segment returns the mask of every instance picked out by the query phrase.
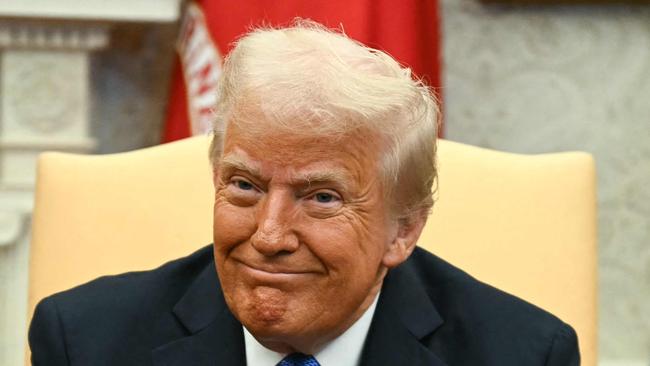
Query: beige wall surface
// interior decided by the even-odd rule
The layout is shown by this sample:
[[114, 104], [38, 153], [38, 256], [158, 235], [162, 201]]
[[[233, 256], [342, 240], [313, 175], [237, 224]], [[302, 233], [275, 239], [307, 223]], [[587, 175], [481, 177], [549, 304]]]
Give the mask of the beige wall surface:
[[523, 8], [508, 6], [485, 6], [474, 0], [443, 0], [445, 121], [447, 138], [480, 146], [515, 152], [530, 153], [570, 150], [585, 150], [595, 155], [598, 170], [600, 278], [600, 354], [603, 365], [614, 360], [625, 365], [650, 363], [650, 38], [650, 7], [596, 6], [552, 6]]

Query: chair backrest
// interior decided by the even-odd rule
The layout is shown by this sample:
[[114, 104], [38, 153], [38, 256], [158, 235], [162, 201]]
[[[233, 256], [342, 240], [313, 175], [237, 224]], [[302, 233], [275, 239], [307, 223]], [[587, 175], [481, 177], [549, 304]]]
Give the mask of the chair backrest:
[[593, 159], [589, 154], [578, 152], [532, 155], [522, 155], [489, 150], [447, 141], [439, 141], [439, 180], [438, 199], [420, 240], [419, 245], [440, 256], [485, 282], [516, 295], [553, 313], [575, 328], [579, 337], [583, 366], [595, 366], [597, 357], [597, 250], [595, 169]]
[[[441, 256], [484, 281], [517, 295], [554, 313], [575, 327], [579, 335], [584, 365], [596, 365], [596, 250], [594, 165], [590, 156], [583, 153], [568, 153], [527, 156], [492, 151], [446, 141], [439, 141], [439, 200], [420, 240], [420, 245]], [[36, 303], [45, 296], [82, 283], [102, 275], [153, 268], [165, 262], [185, 255], [211, 242], [213, 192], [210, 167], [207, 156], [209, 138], [203, 136], [133, 152], [99, 156], [85, 156], [57, 153], [44, 153], [39, 160], [31, 250], [29, 304], [30, 317]]]

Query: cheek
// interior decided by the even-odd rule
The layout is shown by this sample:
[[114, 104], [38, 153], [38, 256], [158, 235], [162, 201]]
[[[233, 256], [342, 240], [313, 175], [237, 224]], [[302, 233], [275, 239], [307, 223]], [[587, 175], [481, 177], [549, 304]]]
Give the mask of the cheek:
[[383, 243], [379, 237], [378, 232], [373, 233], [369, 228], [359, 224], [358, 220], [351, 220], [345, 216], [335, 220], [331, 220], [326, 223], [320, 222], [307, 225], [308, 229], [303, 231], [303, 239], [309, 245], [310, 249], [320, 260], [327, 269], [332, 277], [348, 281], [353, 278], [373, 276], [380, 265], [383, 249]]
[[252, 236], [255, 231], [256, 226], [254, 216], [254, 212], [252, 207], [241, 207], [230, 204], [226, 199], [217, 197], [214, 207], [213, 236], [215, 247], [220, 254], [226, 253], [239, 244], [246, 241]]

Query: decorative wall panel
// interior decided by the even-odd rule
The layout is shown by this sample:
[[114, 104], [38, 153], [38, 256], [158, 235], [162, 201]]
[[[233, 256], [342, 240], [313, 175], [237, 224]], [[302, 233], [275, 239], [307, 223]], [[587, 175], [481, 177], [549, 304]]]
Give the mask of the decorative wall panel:
[[650, 7], [628, 6], [521, 7], [484, 5], [475, 0], [443, 0], [446, 135], [449, 139], [501, 150], [524, 153], [537, 153], [568, 150], [583, 150], [594, 154], [597, 163], [599, 191], [600, 310], [600, 357], [604, 365], [609, 361], [650, 364], [650, 39]]
[[164, 116], [177, 24], [101, 24], [5, 20], [0, 6], [0, 133], [0, 365], [22, 365], [26, 339], [29, 233], [37, 155], [46, 149], [82, 153], [104, 153], [126, 151], [160, 143], [160, 130]]

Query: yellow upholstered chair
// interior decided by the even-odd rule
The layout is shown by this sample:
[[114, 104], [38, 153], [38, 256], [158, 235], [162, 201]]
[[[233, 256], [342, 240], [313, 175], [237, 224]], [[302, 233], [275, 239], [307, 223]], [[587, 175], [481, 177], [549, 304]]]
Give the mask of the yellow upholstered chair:
[[481, 280], [520, 297], [550, 311], [574, 327], [578, 333], [583, 366], [595, 366], [597, 355], [597, 267], [595, 170], [592, 156], [579, 152], [533, 155], [520, 155], [489, 150], [442, 140], [439, 145], [439, 182], [438, 199], [431, 216], [419, 241], [420, 245], [470, 273]]
[[[441, 140], [439, 147], [440, 184], [437, 204], [420, 241], [421, 245], [483, 280], [551, 311], [575, 327], [579, 335], [584, 365], [594, 366], [596, 357], [596, 250], [594, 166], [591, 157], [583, 153], [569, 153], [528, 156], [497, 152]], [[30, 316], [36, 303], [45, 296], [82, 283], [102, 275], [153, 268], [169, 260], [183, 256], [211, 242], [212, 199], [211, 172], [207, 156], [209, 137], [196, 137], [187, 140], [128, 153], [100, 156], [84, 156], [56, 153], [44, 153], [39, 161], [31, 253], [29, 301]]]

